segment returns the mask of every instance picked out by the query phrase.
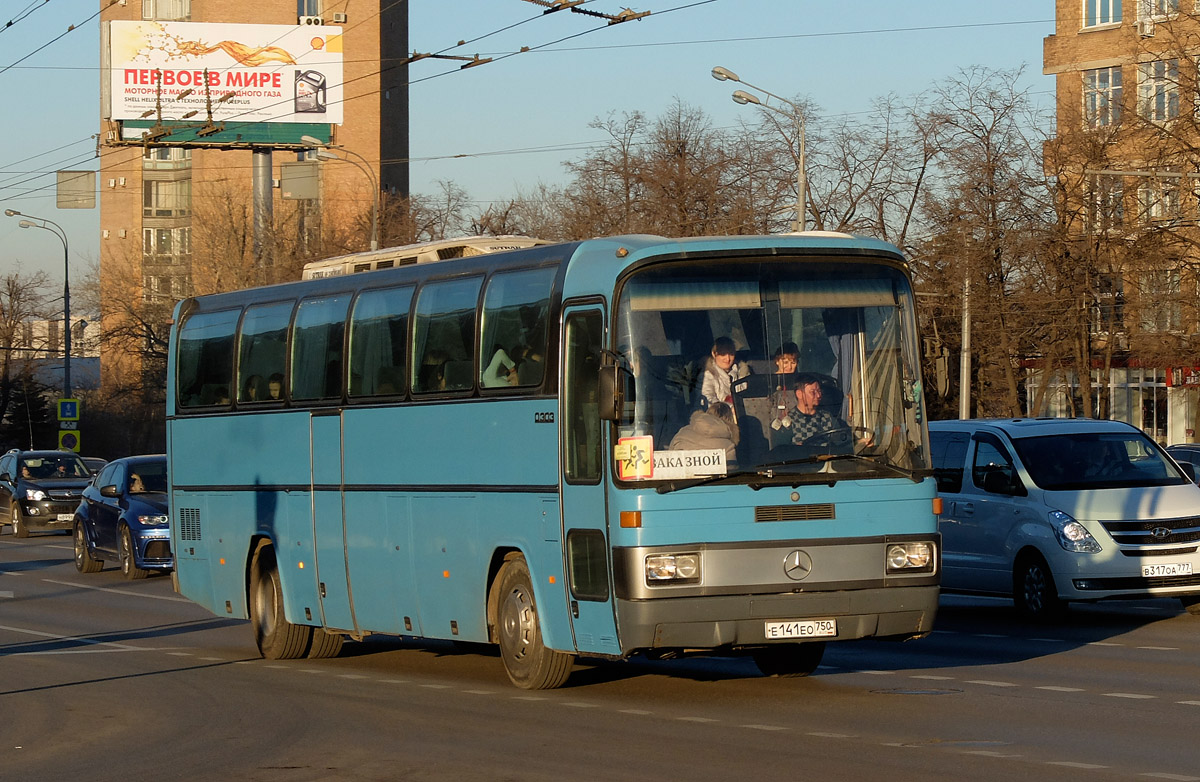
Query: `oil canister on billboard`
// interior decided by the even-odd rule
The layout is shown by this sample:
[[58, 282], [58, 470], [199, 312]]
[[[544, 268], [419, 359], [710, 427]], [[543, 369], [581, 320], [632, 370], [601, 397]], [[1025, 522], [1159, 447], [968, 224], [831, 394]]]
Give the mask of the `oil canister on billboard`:
[[295, 113], [326, 113], [326, 79], [324, 75], [313, 69], [308, 71], [295, 71], [294, 106]]

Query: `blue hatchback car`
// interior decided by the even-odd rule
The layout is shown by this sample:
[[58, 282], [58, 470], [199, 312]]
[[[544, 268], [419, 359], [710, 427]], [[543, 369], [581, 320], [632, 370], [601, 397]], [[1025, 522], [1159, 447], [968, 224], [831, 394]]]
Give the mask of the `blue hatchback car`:
[[146, 578], [152, 571], [168, 571], [174, 567], [170, 545], [166, 459], [164, 455], [145, 455], [117, 459], [105, 465], [86, 488], [74, 519], [74, 551], [76, 568], [82, 573], [100, 572], [106, 559], [116, 558], [126, 579]]

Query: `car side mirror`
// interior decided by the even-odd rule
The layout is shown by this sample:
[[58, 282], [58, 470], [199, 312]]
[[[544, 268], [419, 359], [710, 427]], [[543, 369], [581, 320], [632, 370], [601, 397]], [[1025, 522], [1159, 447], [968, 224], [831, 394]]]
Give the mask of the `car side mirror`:
[[108, 485], [100, 488], [100, 493], [103, 497], [112, 498], [116, 498], [120, 496], [120, 493], [116, 485]]

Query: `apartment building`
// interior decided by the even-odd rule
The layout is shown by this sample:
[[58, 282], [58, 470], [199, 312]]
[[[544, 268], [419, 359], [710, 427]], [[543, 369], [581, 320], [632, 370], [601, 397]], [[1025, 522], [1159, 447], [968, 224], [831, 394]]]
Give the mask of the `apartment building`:
[[[1088, 336], [1092, 367], [1091, 386], [1098, 391], [1088, 412], [1131, 422], [1166, 444], [1194, 440], [1200, 424], [1200, 314], [1196, 309], [1200, 243], [1196, 222], [1200, 216], [1200, 101], [1197, 97], [1197, 58], [1200, 54], [1200, 17], [1192, 0], [1056, 0], [1055, 33], [1044, 40], [1044, 73], [1056, 79], [1056, 137], [1046, 145], [1046, 171], [1058, 183], [1060, 228], [1071, 237], [1070, 261], [1090, 287], [1091, 332]], [[1047, 385], [1046, 406], [1030, 413], [1054, 415], [1078, 413], [1080, 378], [1069, 373], [1047, 376], [1044, 371], [1031, 376], [1031, 400], [1039, 384]]]
[[[100, 184], [102, 325], [107, 335], [126, 333], [123, 348], [107, 339], [101, 358], [104, 385], [125, 383], [143, 370], [139, 343], [157, 342], [174, 303], [191, 295], [286, 279], [274, 250], [285, 246], [293, 255], [325, 237], [336, 234], [341, 248], [367, 249], [367, 220], [381, 192], [403, 196], [408, 194], [407, 0], [352, 3], [347, 0], [121, 0], [117, 3], [101, 2], [101, 139]], [[313, 123], [221, 121], [214, 112], [233, 105], [255, 76], [240, 75], [247, 83], [226, 91], [217, 69], [170, 72], [163, 65], [133, 66], [121, 63], [181, 61], [201, 49], [250, 67], [273, 64], [277, 90], [291, 106], [294, 71], [296, 111], [320, 109]], [[340, 83], [327, 82], [304, 70], [295, 46], [275, 43], [294, 32], [304, 42], [310, 30], [313, 49], [340, 53]], [[134, 55], [118, 53], [118, 40], [133, 23], [154, 22], [175, 48], [166, 60], [152, 58], [163, 42], [151, 42]], [[294, 163], [311, 161], [317, 197], [290, 201], [281, 185]], [[131, 116], [116, 94], [137, 84], [147, 111]], [[330, 148], [337, 159], [319, 160], [301, 139], [313, 137]], [[247, 25], [273, 25], [265, 46], [260, 27], [253, 35]], [[214, 27], [184, 26], [178, 23], [205, 23]]]

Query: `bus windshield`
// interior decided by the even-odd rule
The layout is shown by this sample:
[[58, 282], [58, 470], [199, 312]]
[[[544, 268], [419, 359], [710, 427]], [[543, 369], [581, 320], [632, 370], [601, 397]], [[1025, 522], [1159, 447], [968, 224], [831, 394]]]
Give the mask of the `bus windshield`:
[[620, 481], [682, 481], [687, 484], [733, 478], [753, 482], [823, 482], [847, 478], [904, 476], [918, 481], [929, 471], [916, 347], [910, 336], [915, 319], [911, 288], [903, 272], [887, 266], [847, 260], [750, 260], [720, 262], [657, 265], [631, 275], [620, 289], [615, 318], [619, 359], [629, 375], [613, 456], [615, 473]]

